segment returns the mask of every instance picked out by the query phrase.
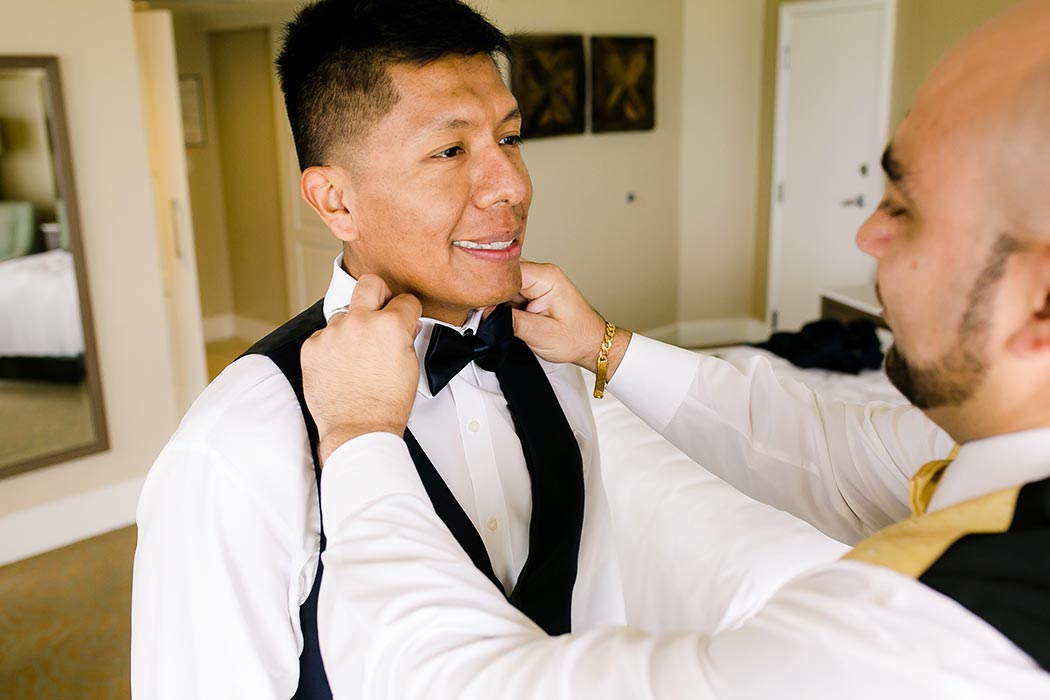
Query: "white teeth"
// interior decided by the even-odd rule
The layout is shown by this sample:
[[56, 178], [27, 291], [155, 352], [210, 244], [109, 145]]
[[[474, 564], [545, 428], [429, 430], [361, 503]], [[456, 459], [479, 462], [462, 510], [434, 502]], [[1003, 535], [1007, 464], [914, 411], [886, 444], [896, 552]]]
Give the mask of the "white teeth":
[[505, 250], [510, 248], [514, 241], [486, 243], [478, 243], [470, 241], [454, 241], [453, 245], [464, 249], [473, 250]]

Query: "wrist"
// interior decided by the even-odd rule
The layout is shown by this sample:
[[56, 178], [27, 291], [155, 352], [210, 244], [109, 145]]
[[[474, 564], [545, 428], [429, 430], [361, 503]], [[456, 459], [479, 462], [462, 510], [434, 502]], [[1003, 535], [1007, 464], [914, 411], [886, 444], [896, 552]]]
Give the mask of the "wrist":
[[617, 370], [629, 344], [632, 336], [631, 332], [624, 329], [619, 329], [613, 324], [604, 321], [603, 334], [596, 357], [592, 361], [591, 369], [595, 372], [594, 398], [599, 399], [603, 398], [606, 386]]
[[364, 435], [383, 432], [390, 433], [400, 438], [404, 435], [404, 426], [399, 427], [381, 423], [356, 424], [339, 426], [328, 430], [319, 436], [318, 445], [318, 456], [323, 468], [329, 458], [338, 448], [356, 438]]
[[633, 332], [620, 328], [617, 332], [613, 340], [612, 346], [609, 352], [608, 368], [607, 373], [607, 381], [611, 380], [626, 353], [629, 344], [633, 336]]

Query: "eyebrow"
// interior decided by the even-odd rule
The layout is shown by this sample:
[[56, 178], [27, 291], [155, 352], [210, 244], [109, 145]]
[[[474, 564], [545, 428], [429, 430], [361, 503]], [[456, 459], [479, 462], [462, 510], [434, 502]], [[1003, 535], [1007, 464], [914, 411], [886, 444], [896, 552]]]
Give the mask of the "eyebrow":
[[881, 161], [882, 168], [889, 180], [901, 187], [905, 178], [905, 174], [902, 164], [895, 158], [892, 141], [886, 148], [883, 153]]
[[[420, 134], [474, 127], [476, 123], [470, 120], [455, 118], [439, 117], [420, 129]], [[521, 120], [522, 115], [519, 107], [515, 107], [502, 118], [498, 124], [501, 127], [513, 121]]]

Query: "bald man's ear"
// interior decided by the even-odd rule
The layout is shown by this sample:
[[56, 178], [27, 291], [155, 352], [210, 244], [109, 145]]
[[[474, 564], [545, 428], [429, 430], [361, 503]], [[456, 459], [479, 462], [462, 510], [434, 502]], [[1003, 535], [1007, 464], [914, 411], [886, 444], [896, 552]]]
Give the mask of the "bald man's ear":
[[351, 208], [353, 199], [353, 192], [347, 173], [336, 166], [313, 166], [305, 170], [301, 176], [301, 194], [303, 198], [319, 216], [336, 237], [345, 242], [351, 242], [357, 240], [359, 233]]
[[1038, 286], [1031, 295], [1030, 315], [1025, 325], [1010, 341], [1011, 348], [1018, 356], [1032, 358], [1038, 355], [1043, 355], [1050, 359], [1050, 245], [1043, 248], [1037, 256], [1035, 263], [1038, 267], [1035, 277]]

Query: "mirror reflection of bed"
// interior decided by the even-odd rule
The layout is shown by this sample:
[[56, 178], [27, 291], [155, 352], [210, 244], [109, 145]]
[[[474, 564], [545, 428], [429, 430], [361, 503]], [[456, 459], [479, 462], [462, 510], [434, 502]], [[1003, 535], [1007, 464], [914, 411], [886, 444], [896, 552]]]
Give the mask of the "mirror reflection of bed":
[[[0, 260], [0, 467], [48, 452], [64, 451], [91, 442], [94, 438], [91, 406], [85, 382], [84, 363], [84, 346], [73, 261], [69, 251], [60, 247], [54, 250], [19, 255]], [[0, 240], [5, 233], [0, 225]]]
[[75, 197], [61, 97], [57, 60], [50, 57], [4, 57], [0, 57], [0, 477], [106, 448], [106, 441], [90, 331], [86, 289], [80, 288], [83, 273]]

